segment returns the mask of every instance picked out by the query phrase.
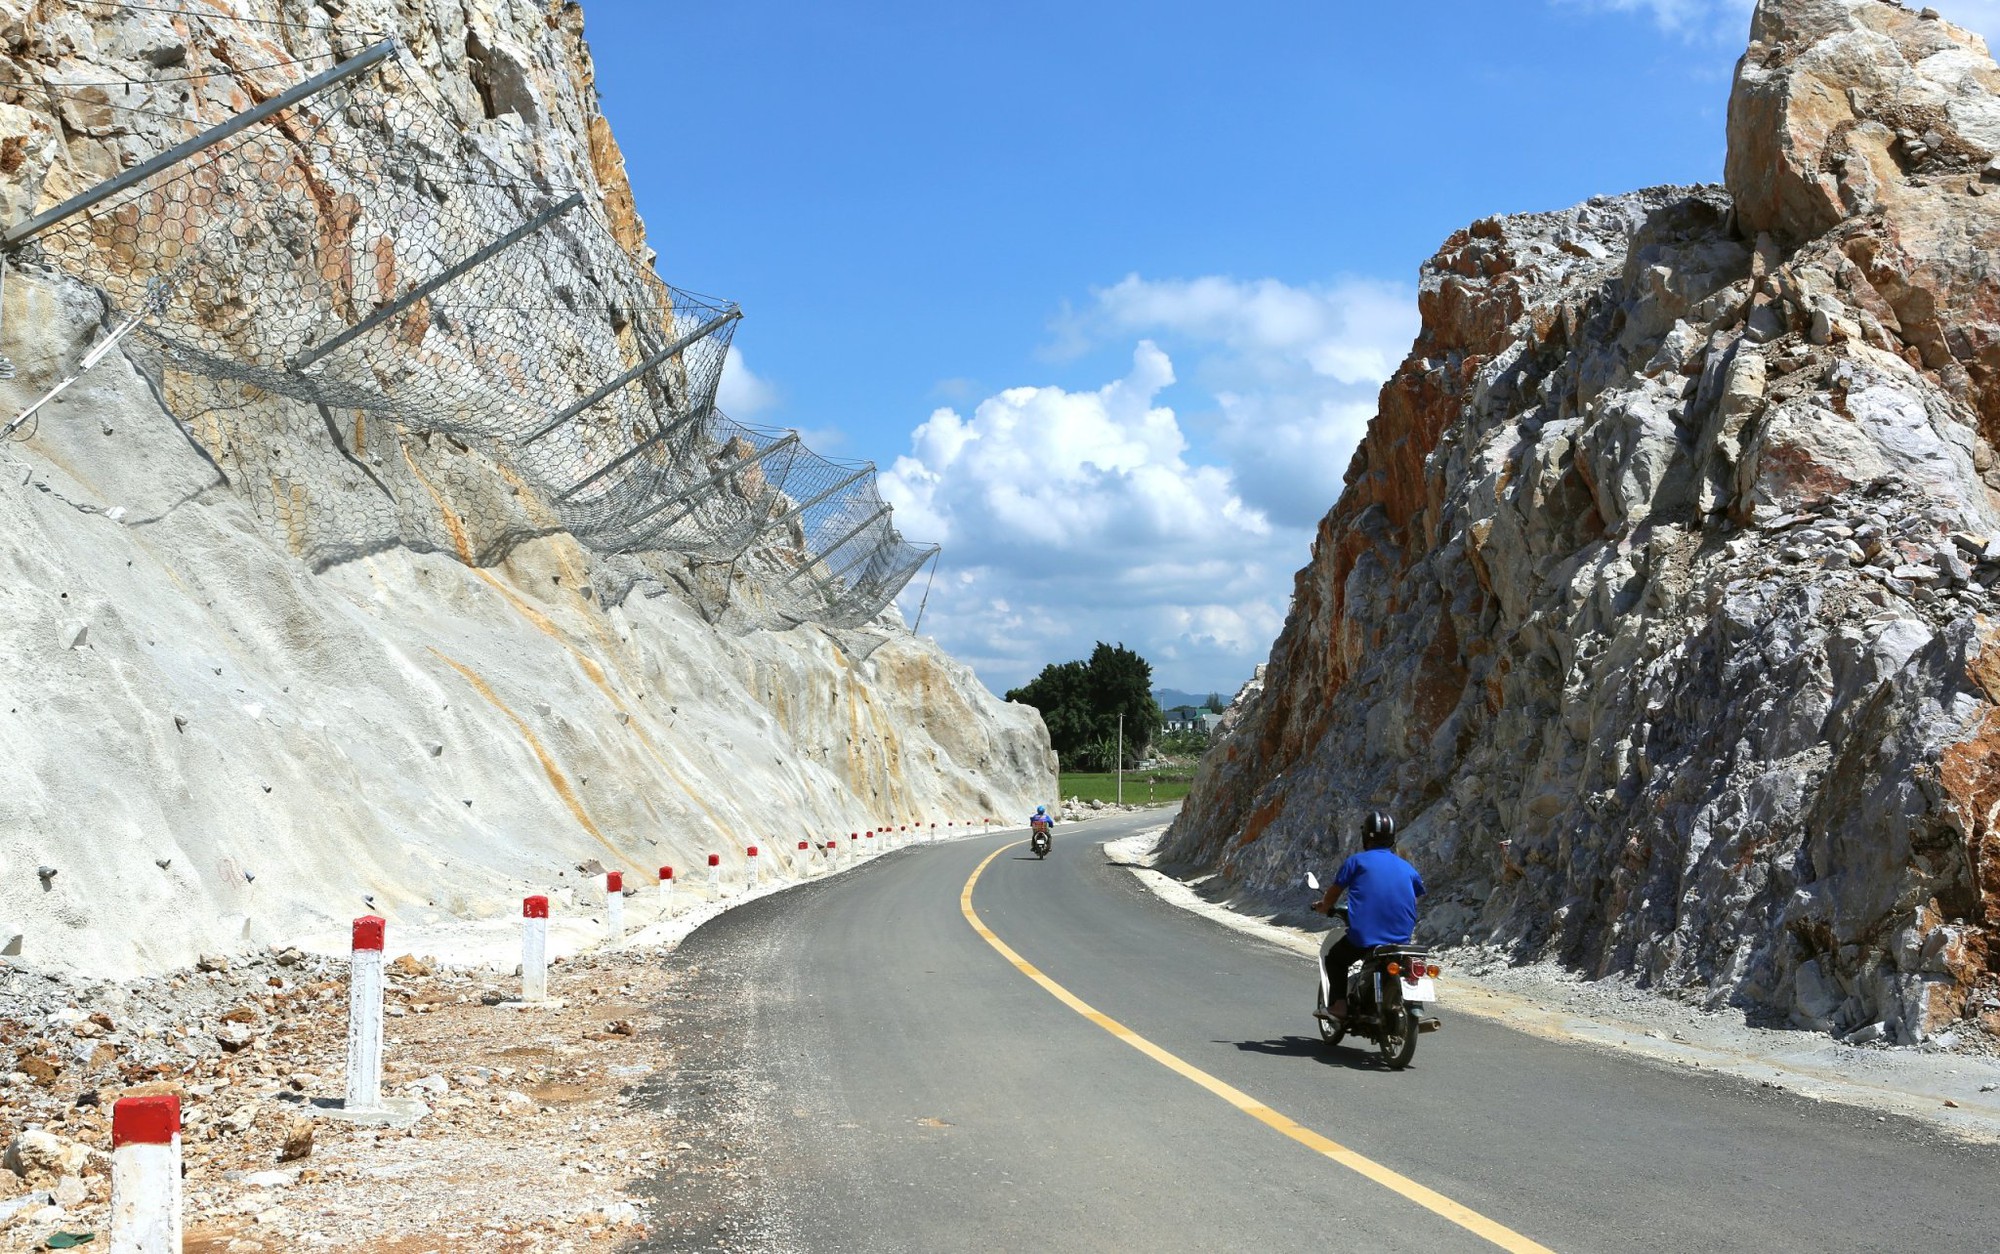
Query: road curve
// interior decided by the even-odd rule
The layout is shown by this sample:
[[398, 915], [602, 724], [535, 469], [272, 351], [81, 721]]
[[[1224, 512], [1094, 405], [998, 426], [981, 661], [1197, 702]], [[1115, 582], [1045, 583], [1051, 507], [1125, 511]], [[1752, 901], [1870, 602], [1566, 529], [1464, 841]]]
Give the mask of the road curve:
[[[702, 927], [676, 953], [717, 996], [711, 1030], [748, 1072], [737, 1082], [757, 1134], [763, 1229], [793, 1248], [828, 1251], [1305, 1249], [1643, 1251], [1990, 1250], [2000, 1225], [2000, 1151], [1951, 1142], [1926, 1127], [1582, 1046], [1555, 1045], [1487, 1021], [1450, 1016], [1447, 971], [1444, 1032], [1423, 1038], [1410, 1071], [1386, 1072], [1361, 1045], [1323, 1051], [1310, 1020], [1313, 969], [1302, 957], [1164, 904], [1100, 854], [1100, 843], [1161, 820], [1153, 814], [1062, 828], [1046, 863], [1009, 846], [1019, 834], [900, 851], [849, 874], [753, 902]], [[996, 850], [969, 897], [979, 923], [1044, 980], [1040, 984], [980, 934], [960, 906], [967, 883]], [[695, 1102], [707, 1087], [666, 1086], [654, 1100]], [[1346, 1165], [1314, 1146], [1315, 1137], [1348, 1153]], [[645, 1249], [707, 1244], [663, 1237]], [[1248, 1114], [1224, 1089], [1275, 1116]]]

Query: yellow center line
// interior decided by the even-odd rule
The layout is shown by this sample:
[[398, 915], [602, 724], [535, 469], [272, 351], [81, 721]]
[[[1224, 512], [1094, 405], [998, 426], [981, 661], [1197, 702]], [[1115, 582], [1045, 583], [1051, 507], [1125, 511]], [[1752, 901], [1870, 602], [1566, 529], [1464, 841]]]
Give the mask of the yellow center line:
[[1296, 1122], [1245, 1093], [1162, 1048], [1084, 1002], [1019, 955], [984, 924], [973, 908], [973, 890], [986, 868], [1003, 853], [1026, 842], [1016, 842], [995, 851], [981, 862], [966, 882], [961, 893], [961, 911], [973, 929], [1015, 967], [1066, 1006], [1141, 1053], [1219, 1097], [1241, 1111], [1329, 1159], [1398, 1194], [1500, 1248], [1518, 1254], [1553, 1254], [1548, 1248], [1459, 1203]]

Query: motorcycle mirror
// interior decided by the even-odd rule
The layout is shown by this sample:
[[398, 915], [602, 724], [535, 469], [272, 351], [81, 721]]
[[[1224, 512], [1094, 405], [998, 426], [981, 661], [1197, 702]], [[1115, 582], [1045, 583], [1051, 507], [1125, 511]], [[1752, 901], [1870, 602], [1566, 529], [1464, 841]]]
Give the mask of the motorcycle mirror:
[[1315, 890], [1319, 890], [1321, 885], [1314, 872], [1308, 871], [1305, 877], [1305, 881], [1308, 888]]

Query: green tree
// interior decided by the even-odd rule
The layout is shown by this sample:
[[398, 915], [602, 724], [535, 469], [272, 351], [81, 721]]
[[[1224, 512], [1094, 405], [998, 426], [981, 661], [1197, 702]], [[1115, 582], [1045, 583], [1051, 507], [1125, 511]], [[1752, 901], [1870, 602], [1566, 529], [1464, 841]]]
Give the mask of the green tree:
[[1226, 707], [1219, 693], [1211, 691], [1204, 704], [1204, 708], [1211, 712], [1222, 713]]
[[1066, 767], [1108, 771], [1114, 764], [1120, 714], [1124, 717], [1125, 766], [1136, 765], [1164, 724], [1164, 718], [1151, 693], [1151, 668], [1144, 658], [1124, 646], [1098, 642], [1089, 660], [1048, 664], [1033, 682], [1008, 692], [1005, 699], [1031, 705], [1041, 712], [1054, 746]]

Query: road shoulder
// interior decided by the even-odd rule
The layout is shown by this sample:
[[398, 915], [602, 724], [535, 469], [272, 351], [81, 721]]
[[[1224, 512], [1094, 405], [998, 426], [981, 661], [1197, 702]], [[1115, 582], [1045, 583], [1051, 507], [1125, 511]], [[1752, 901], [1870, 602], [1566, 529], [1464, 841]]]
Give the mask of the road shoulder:
[[[1753, 1028], [1732, 1012], [1707, 1013], [1616, 979], [1590, 981], [1546, 964], [1514, 965], [1491, 949], [1463, 947], [1438, 951], [1446, 971], [1439, 1004], [1446, 1017], [1468, 1013], [1544, 1039], [1597, 1046], [1670, 1067], [1697, 1069], [1823, 1101], [1917, 1119], [1966, 1140], [2000, 1144], [2000, 1060], [1930, 1048], [1855, 1047], [1810, 1032]], [[1310, 959], [1318, 954], [1321, 933], [1213, 902], [1199, 893], [1203, 879], [1184, 881], [1154, 867], [1154, 852], [1167, 825], [1100, 845], [1109, 861], [1128, 870], [1162, 901]]]

